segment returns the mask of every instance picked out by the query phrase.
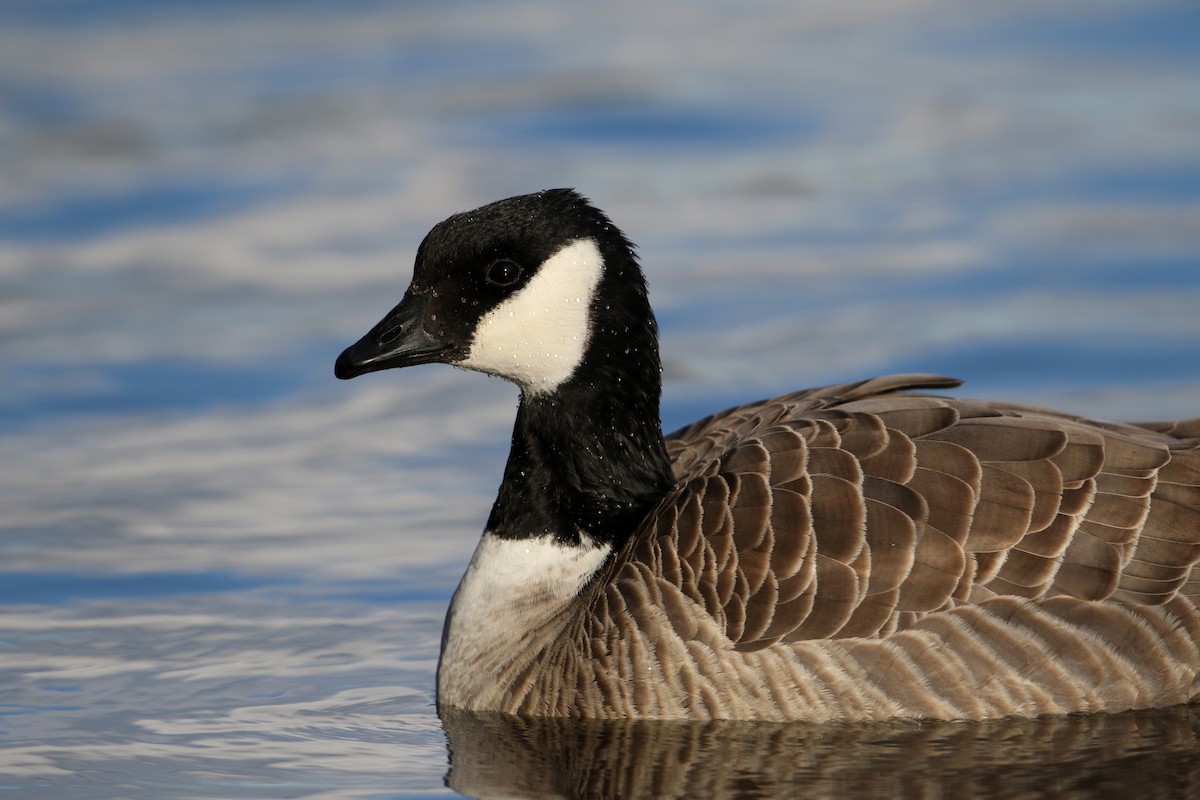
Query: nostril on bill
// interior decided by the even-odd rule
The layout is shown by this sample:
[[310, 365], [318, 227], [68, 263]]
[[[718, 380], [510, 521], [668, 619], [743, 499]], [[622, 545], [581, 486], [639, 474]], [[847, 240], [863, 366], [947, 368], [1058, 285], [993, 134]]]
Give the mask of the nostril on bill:
[[398, 322], [394, 322], [390, 325], [381, 331], [379, 335], [378, 341], [381, 346], [389, 346], [398, 340], [404, 331], [404, 326]]

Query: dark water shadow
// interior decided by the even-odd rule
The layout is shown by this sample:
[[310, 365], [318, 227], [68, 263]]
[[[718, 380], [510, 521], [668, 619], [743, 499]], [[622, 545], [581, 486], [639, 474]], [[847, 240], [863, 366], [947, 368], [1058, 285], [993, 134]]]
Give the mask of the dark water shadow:
[[454, 711], [441, 714], [451, 754], [447, 785], [471, 797], [617, 797], [768, 798], [982, 797], [997, 798], [1059, 797], [1200, 798], [1200, 705], [1153, 711], [984, 722], [915, 722], [838, 725], [791, 723], [624, 721], [608, 722], [527, 718]]

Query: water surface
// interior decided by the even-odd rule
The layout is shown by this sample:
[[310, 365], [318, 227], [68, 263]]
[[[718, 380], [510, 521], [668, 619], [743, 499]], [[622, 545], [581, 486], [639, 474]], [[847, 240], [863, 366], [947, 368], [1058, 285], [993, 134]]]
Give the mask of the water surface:
[[1200, 52], [1190, 45], [1200, 19], [1187, 3], [1012, 3], [983, 10], [949, 3], [575, 3], [183, 2], [20, 1], [0, 6], [0, 796], [28, 798], [336, 798], [539, 792], [847, 796], [869, 791], [970, 794], [1083, 796], [1136, 786], [1140, 797], [1196, 794], [1195, 718], [1186, 710], [1070, 720], [835, 729], [794, 726], [632, 724], [605, 726], [438, 720], [431, 702], [441, 619], [498, 484], [517, 394], [499, 381], [434, 367], [335, 382], [332, 360], [399, 299], [420, 236], [447, 213], [544, 187], [578, 186], [638, 242], [663, 331], [668, 430], [723, 406], [794, 388], [896, 371], [944, 372], [966, 379], [965, 394], [1041, 403], [1099, 417], [1149, 419], [1200, 415]]

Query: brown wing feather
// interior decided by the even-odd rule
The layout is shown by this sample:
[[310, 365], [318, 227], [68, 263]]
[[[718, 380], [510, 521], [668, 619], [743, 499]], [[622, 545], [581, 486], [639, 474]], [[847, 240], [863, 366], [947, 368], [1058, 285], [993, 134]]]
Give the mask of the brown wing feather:
[[[631, 559], [713, 617], [738, 650], [757, 650], [776, 642], [818, 638], [885, 635], [938, 610], [1004, 595], [1038, 599], [1060, 595], [1133, 604], [1162, 604], [1178, 593], [1200, 595], [1200, 435], [1200, 420], [1136, 425], [1100, 423], [1036, 408], [893, 392], [957, 386], [956, 380], [934, 376], [890, 376], [868, 381], [810, 390], [727, 410], [680, 430], [667, 439], [681, 483], [613, 566]], [[673, 623], [686, 611], [673, 605], [665, 610]]]

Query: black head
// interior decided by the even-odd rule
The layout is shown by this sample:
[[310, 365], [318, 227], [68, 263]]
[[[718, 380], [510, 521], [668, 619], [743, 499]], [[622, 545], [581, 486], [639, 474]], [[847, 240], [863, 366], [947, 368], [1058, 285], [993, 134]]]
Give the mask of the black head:
[[334, 374], [344, 379], [378, 370], [432, 362], [449, 363], [506, 377], [533, 393], [553, 388], [569, 377], [582, 359], [594, 327], [595, 303], [601, 284], [617, 280], [645, 298], [645, 286], [628, 241], [601, 211], [572, 189], [556, 189], [502, 200], [472, 211], [455, 214], [433, 228], [417, 250], [413, 280], [401, 303], [367, 334], [338, 358]]

